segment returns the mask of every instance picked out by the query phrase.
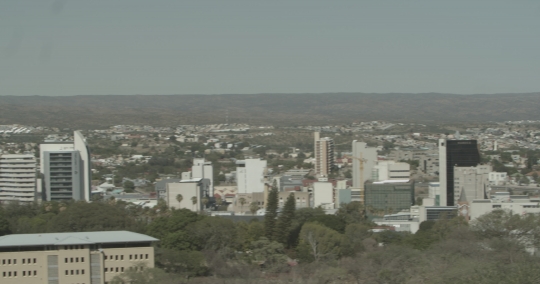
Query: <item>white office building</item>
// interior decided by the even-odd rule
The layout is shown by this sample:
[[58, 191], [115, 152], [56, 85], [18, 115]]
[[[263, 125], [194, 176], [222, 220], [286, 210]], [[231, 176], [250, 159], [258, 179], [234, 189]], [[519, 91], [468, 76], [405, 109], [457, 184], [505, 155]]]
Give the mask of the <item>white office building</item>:
[[79, 131], [74, 131], [74, 142], [46, 142], [40, 145], [40, 170], [44, 177], [43, 183], [44, 199], [48, 201], [73, 200], [82, 200], [91, 201], [91, 168], [90, 151], [85, 139]]
[[372, 172], [375, 165], [377, 161], [377, 149], [373, 147], [367, 147], [367, 144], [364, 142], [360, 142], [355, 140], [352, 142], [353, 166], [352, 172], [353, 180], [353, 188], [363, 189], [366, 181], [371, 178]]
[[188, 180], [182, 180], [178, 182], [166, 183], [166, 202], [169, 207], [173, 207], [177, 209], [187, 209], [191, 210], [195, 212], [200, 212], [205, 206], [203, 198], [206, 197], [204, 190], [205, 186], [202, 178], [196, 178]]
[[455, 197], [454, 204], [469, 202], [476, 199], [483, 199], [487, 198], [487, 191], [489, 184], [488, 174], [492, 171], [492, 167], [488, 165], [479, 165], [475, 167], [454, 167], [454, 187]]
[[391, 161], [378, 161], [376, 165], [373, 167], [371, 179], [372, 181], [395, 180], [402, 180], [410, 178], [410, 165], [407, 163]]
[[208, 190], [210, 196], [213, 196], [213, 176], [214, 176], [212, 163], [209, 161], [205, 161], [205, 159], [203, 158], [194, 158], [193, 162], [192, 171], [192, 178], [196, 178], [207, 179], [209, 182]]
[[3, 203], [11, 201], [32, 202], [36, 200], [36, 160], [33, 155], [19, 154], [5, 154], [0, 156], [0, 203]]
[[313, 185], [313, 206], [316, 207], [323, 205], [328, 205], [332, 204], [332, 209], [333, 207], [334, 199], [334, 195], [332, 183], [330, 182], [314, 182]]
[[505, 185], [507, 181], [508, 177], [506, 172], [490, 172], [488, 176], [490, 186], [491, 185]]
[[267, 170], [267, 161], [259, 159], [248, 159], [244, 160], [240, 160], [236, 161], [237, 169], [236, 167], [237, 193], [245, 193], [264, 192], [265, 186], [265, 178]]

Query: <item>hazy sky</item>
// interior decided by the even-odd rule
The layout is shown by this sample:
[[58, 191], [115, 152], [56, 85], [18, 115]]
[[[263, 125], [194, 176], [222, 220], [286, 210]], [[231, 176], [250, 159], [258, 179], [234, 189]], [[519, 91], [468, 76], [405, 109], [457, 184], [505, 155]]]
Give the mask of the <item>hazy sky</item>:
[[89, 0], [56, 1], [42, 0], [0, 0], [0, 95], [155, 94], [291, 93], [310, 92], [442, 92], [468, 94], [477, 93], [540, 92], [540, 0], [350, 0], [264, 0]]

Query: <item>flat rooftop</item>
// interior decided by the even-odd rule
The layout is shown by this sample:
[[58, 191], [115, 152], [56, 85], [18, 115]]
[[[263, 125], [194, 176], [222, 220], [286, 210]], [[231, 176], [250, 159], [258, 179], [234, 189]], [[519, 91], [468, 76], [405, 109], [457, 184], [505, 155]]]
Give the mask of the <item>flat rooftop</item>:
[[86, 245], [97, 244], [120, 243], [154, 242], [159, 240], [155, 238], [142, 234], [126, 231], [98, 231], [96, 232], [81, 232], [59, 233], [29, 234], [17, 234], [7, 235], [0, 237], [0, 247], [12, 247], [35, 246], [58, 245]]

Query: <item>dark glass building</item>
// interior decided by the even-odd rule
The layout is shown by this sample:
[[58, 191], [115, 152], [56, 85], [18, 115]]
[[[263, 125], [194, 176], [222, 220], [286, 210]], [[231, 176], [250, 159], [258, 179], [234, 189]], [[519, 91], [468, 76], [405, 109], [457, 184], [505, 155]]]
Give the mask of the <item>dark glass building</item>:
[[480, 154], [478, 149], [477, 140], [446, 140], [446, 172], [447, 182], [446, 186], [447, 206], [455, 206], [454, 201], [454, 166], [465, 167], [473, 167], [480, 164]]
[[365, 182], [365, 205], [367, 214], [370, 219], [374, 217], [381, 217], [385, 215], [397, 213], [403, 210], [408, 210], [414, 203], [415, 198], [414, 193], [414, 181], [402, 182], [394, 181], [372, 182]]

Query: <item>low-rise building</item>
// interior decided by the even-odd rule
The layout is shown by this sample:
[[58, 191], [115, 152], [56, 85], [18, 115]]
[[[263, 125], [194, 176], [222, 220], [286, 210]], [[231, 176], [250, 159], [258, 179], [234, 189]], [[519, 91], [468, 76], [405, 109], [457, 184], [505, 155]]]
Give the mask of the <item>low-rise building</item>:
[[116, 276], [131, 269], [139, 270], [154, 267], [154, 250], [151, 244], [159, 240], [146, 235], [125, 231], [104, 231], [96, 232], [50, 233], [42, 234], [14, 234], [0, 237], [0, 283], [7, 284], [25, 284], [42, 283], [46, 284], [75, 283], [103, 284], [109, 282]]

